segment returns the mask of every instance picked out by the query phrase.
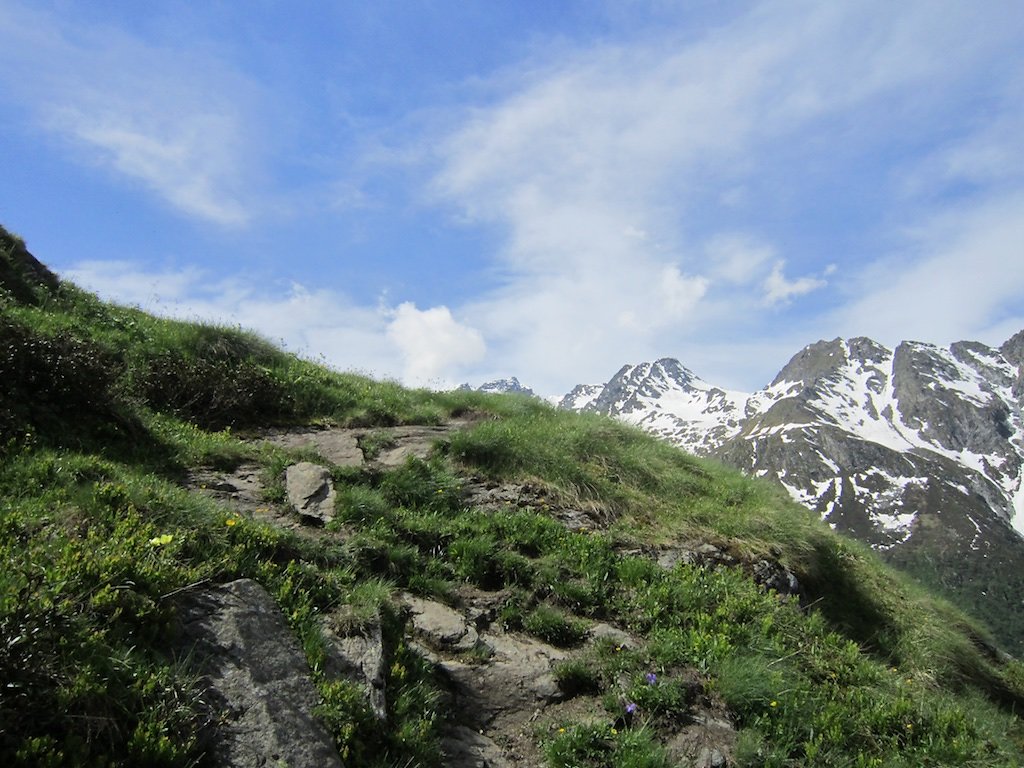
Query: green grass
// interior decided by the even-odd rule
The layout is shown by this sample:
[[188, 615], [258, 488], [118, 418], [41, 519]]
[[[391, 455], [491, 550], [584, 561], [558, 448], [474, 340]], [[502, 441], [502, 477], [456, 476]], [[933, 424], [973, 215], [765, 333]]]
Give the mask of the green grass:
[[[991, 654], [988, 633], [959, 611], [884, 566], [869, 550], [839, 537], [772, 487], [692, 457], [608, 419], [559, 412], [524, 398], [418, 391], [326, 369], [283, 353], [247, 331], [158, 319], [25, 271], [21, 242], [0, 229], [0, 563], [0, 763], [7, 765], [191, 765], [202, 759], [208, 717], [194, 669], [175, 649], [174, 594], [190, 585], [254, 578], [276, 598], [306, 654], [322, 699], [320, 713], [349, 766], [438, 766], [443, 684], [408, 642], [409, 630], [394, 598], [399, 589], [452, 602], [463, 584], [503, 595], [497, 622], [572, 651], [554, 671], [566, 697], [589, 697], [599, 715], [586, 721], [538, 721], [536, 739], [550, 766], [666, 766], [665, 742], [688, 721], [694, 703], [707, 698], [726, 708], [741, 730], [735, 758], [746, 766], [1014, 766], [1024, 763], [1024, 732], [1015, 713], [1024, 701], [1024, 667]], [[369, 427], [364, 449], [385, 449], [387, 425], [436, 422], [463, 414], [474, 414], [473, 426], [442, 441], [433, 457], [389, 470], [338, 469], [337, 537], [313, 543], [237, 515], [179, 486], [185, 471], [200, 466], [229, 469], [245, 461], [262, 465], [270, 502], [283, 498], [279, 475], [295, 454], [238, 440], [257, 426], [317, 423]], [[325, 673], [324, 616], [351, 630], [381, 620], [388, 653], [388, 721], [377, 721], [356, 686]], [[708, 540], [743, 563], [767, 556], [794, 571], [807, 593], [805, 606], [762, 591], [742, 568], [660, 567], [642, 551]], [[467, 507], [463, 491], [470, 476], [525, 482], [545, 490], [535, 509], [488, 511]], [[550, 515], [563, 506], [589, 511], [607, 525], [595, 532], [570, 532]], [[628, 645], [585, 641], [596, 621], [611, 622], [638, 638]]]

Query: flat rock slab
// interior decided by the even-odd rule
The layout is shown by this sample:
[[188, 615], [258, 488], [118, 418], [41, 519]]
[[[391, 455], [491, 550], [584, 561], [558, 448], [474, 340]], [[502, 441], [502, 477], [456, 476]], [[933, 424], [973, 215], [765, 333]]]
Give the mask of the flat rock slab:
[[286, 468], [285, 483], [288, 502], [300, 516], [318, 524], [330, 523], [334, 516], [336, 496], [330, 472], [325, 467], [308, 462], [300, 462]]
[[465, 724], [486, 734], [492, 731], [500, 720], [500, 730], [520, 730], [539, 709], [561, 697], [561, 693], [552, 671], [553, 664], [567, 657], [565, 652], [528, 637], [488, 633], [481, 639], [493, 653], [484, 663], [467, 663], [456, 660], [439, 660], [438, 667], [453, 685], [457, 705]]
[[265, 439], [273, 444], [290, 449], [314, 449], [326, 460], [338, 466], [362, 466], [364, 462], [364, 455], [358, 443], [359, 431], [347, 429], [328, 429], [324, 430], [302, 430], [269, 435]]
[[242, 579], [183, 598], [180, 609], [186, 639], [207, 685], [206, 701], [218, 711], [221, 723], [215, 734], [211, 749], [214, 764], [226, 768], [267, 768], [284, 764], [292, 768], [343, 768], [330, 734], [312, 713], [319, 699], [305, 658], [275, 601], [254, 580]]
[[689, 765], [695, 768], [727, 768], [734, 765], [733, 756], [738, 736], [733, 724], [726, 719], [709, 714], [694, 716], [694, 722], [686, 727], [672, 738], [666, 746], [670, 757], [680, 765]]
[[386, 430], [389, 434], [393, 445], [382, 450], [375, 463], [385, 467], [396, 467], [401, 465], [410, 457], [424, 459], [428, 457], [437, 441], [451, 432], [454, 427], [461, 426], [461, 422], [438, 426], [417, 426], [397, 427]]

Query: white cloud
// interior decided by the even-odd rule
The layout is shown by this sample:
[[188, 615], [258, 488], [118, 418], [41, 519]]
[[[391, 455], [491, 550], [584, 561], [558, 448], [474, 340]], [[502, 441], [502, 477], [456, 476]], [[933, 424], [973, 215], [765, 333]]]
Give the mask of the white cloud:
[[[996, 7], [951, 2], [859, 3], [774, 2], [769, 0], [701, 35], [636, 38], [628, 45], [604, 44], [529, 63], [519, 76], [505, 72], [486, 103], [466, 112], [463, 123], [440, 141], [433, 193], [454, 209], [457, 220], [494, 224], [507, 235], [500, 253], [506, 285], [465, 305], [465, 315], [488, 336], [491, 351], [542, 391], [610, 374], [619, 363], [652, 355], [678, 355], [698, 369], [719, 338], [723, 344], [799, 329], [802, 344], [822, 333], [820, 315], [800, 317], [802, 300], [827, 285], [838, 270], [849, 279], [864, 267], [859, 255], [830, 255], [827, 264], [801, 244], [796, 253], [771, 217], [759, 218], [756, 204], [780, 205], [769, 215], [797, 217], [827, 173], [874, 174], [880, 187], [915, 163], [900, 154], [905, 135], [937, 142], [936, 120], [977, 91], [980, 74], [991, 72], [992, 56], [1006, 56], [1023, 27]], [[992, 168], [1021, 155], [1018, 147], [1004, 142], [1003, 154], [974, 154], [972, 168]], [[910, 207], [869, 223], [880, 229], [875, 242], [893, 241], [890, 221], [921, 214]], [[894, 170], [873, 157], [878, 149], [904, 164]], [[834, 156], [860, 151], [864, 158], [839, 163]], [[802, 275], [786, 275], [786, 262], [801, 265]], [[784, 360], [764, 358], [764, 370], [777, 369]]]
[[678, 319], [685, 316], [694, 310], [707, 292], [709, 285], [709, 280], [704, 277], [683, 275], [677, 265], [667, 265], [662, 270], [655, 292], [662, 300], [665, 315], [671, 319]]
[[747, 285], [756, 281], [763, 272], [764, 265], [776, 255], [773, 248], [765, 244], [757, 242], [751, 238], [737, 233], [722, 233], [712, 238], [705, 246], [705, 251], [709, 264], [709, 270], [714, 277], [728, 283], [738, 285]]
[[458, 367], [476, 362], [484, 356], [486, 349], [484, 338], [478, 330], [456, 321], [447, 307], [442, 306], [419, 310], [412, 302], [404, 302], [396, 308], [387, 329], [387, 337], [401, 350], [405, 363], [403, 380], [410, 384], [422, 386], [444, 384], [443, 379], [455, 373]]
[[63, 140], [81, 162], [99, 165], [144, 186], [184, 214], [225, 226], [243, 225], [254, 215], [251, 190], [258, 153], [254, 141], [256, 121], [250, 108], [258, 89], [253, 83], [195, 45], [187, 48], [154, 44], [115, 29], [95, 25], [73, 24], [53, 13], [10, 6], [0, 10], [0, 30], [6, 42], [0, 50], [0, 80], [20, 102], [38, 126]]
[[129, 305], [150, 307], [167, 302], [173, 303], [182, 299], [203, 280], [203, 273], [193, 265], [179, 270], [168, 269], [145, 272], [132, 262], [116, 260], [91, 260], [77, 263], [70, 268], [61, 271], [61, 277], [107, 297], [115, 297], [118, 302]]
[[791, 280], [784, 276], [785, 260], [780, 260], [775, 262], [770, 274], [762, 281], [763, 299], [765, 304], [772, 307], [790, 302], [793, 298], [807, 294], [825, 286], [828, 282], [821, 278], [806, 276]]
[[[229, 318], [349, 368], [353, 361], [378, 373], [424, 382], [469, 372], [518, 376], [542, 392], [559, 392], [581, 380], [604, 380], [623, 362], [673, 354], [702, 374], [779, 369], [778, 354], [830, 333], [934, 337], [952, 329], [1004, 327], [1022, 288], [1019, 278], [1021, 155], [1020, 41], [1024, 22], [1003, 5], [936, 0], [837, 2], [767, 0], [716, 13], [714, 28], [673, 27], [667, 5], [662, 26], [575, 50], [562, 43], [471, 87], [476, 103], [457, 114], [425, 119], [436, 131], [405, 146], [389, 147], [361, 136], [370, 173], [390, 161], [381, 188], [422, 169], [416, 162], [429, 153], [434, 162], [428, 195], [462, 225], [486, 226], [497, 247], [487, 292], [431, 299], [432, 308], [359, 306], [335, 291], [258, 287], [244, 280], [215, 281], [219, 295], [192, 274], [106, 275], [111, 288], [148, 303], [153, 281], [177, 296], [176, 312]], [[46, 12], [15, 11], [0, 7], [0, 80], [39, 121], [85, 159], [144, 186], [182, 213], [227, 226], [243, 224], [258, 213], [254, 185], [265, 150], [253, 136], [263, 93], [204, 46], [190, 52], [94, 27], [71, 29]], [[865, 224], [865, 250], [822, 248], [843, 215], [815, 197], [845, 187], [846, 173], [872, 194], [871, 203], [846, 198]], [[341, 181], [331, 189], [338, 211], [371, 205], [358, 188]], [[803, 314], [835, 272], [828, 296], [848, 302], [827, 316]], [[867, 270], [866, 249], [890, 249]], [[946, 120], [978, 108], [975, 122]], [[940, 322], [926, 310], [949, 304]], [[907, 235], [894, 227], [919, 225]]]

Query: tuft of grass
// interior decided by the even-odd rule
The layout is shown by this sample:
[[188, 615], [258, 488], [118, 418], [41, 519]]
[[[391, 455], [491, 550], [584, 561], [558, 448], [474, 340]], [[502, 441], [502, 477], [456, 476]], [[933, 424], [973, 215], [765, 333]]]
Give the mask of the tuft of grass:
[[586, 622], [572, 618], [555, 608], [546, 604], [542, 603], [526, 616], [523, 621], [523, 626], [528, 632], [553, 645], [564, 647], [573, 647], [579, 645], [585, 638], [590, 625]]
[[544, 746], [544, 754], [549, 766], [553, 768], [666, 768], [670, 765], [667, 755], [652, 733], [645, 729], [618, 729], [612, 725], [589, 723], [576, 724], [566, 723], [547, 736]]

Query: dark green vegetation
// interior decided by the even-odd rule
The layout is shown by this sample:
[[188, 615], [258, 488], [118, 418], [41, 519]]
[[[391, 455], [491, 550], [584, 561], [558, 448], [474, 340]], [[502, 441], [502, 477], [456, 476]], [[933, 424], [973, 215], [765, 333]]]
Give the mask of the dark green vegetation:
[[[323, 699], [322, 714], [349, 766], [435, 766], [444, 715], [433, 669], [406, 645], [406, 620], [391, 599], [399, 588], [447, 600], [461, 584], [508, 593], [499, 615], [505, 626], [577, 651], [555, 671], [566, 695], [599, 697], [607, 722], [538, 722], [537, 738], [551, 766], [667, 766], [663, 744], [684, 722], [696, 696], [711, 696], [727, 708], [741, 730], [736, 759], [745, 766], [1024, 765], [1024, 732], [1014, 712], [1024, 701], [1023, 668], [990, 652], [986, 633], [962, 614], [895, 575], [863, 548], [840, 538], [771, 487], [694, 458], [609, 420], [554, 411], [534, 401], [464, 393], [436, 394], [326, 371], [242, 331], [159, 320], [136, 310], [106, 304], [37, 267], [17, 239], [0, 232], [0, 765], [202, 765], [206, 717], [187, 658], [175, 655], [174, 593], [195, 582], [255, 578], [276, 597], [306, 652]], [[366, 426], [436, 422], [472, 411], [475, 425], [440, 442], [433, 457], [388, 471], [338, 470], [338, 524], [351, 534], [310, 541], [232, 514], [180, 486], [189, 467], [258, 462], [272, 479], [288, 461], [281, 450], [237, 439], [248, 427], [317, 421]], [[357, 687], [325, 674], [317, 617], [346, 605], [351, 622], [383, 612], [389, 658], [387, 725], [375, 720]], [[807, 592], [805, 607], [763, 591], [739, 568], [659, 567], [639, 550], [682, 542], [712, 542], [741, 561], [767, 556], [794, 571]], [[551, 517], [544, 500], [535, 509], [488, 512], [467, 506], [462, 490], [470, 475], [525, 481], [543, 489], [550, 504], [588, 510], [605, 522], [599, 531], [572, 533]], [[638, 647], [580, 645], [586, 628], [595, 620], [611, 622], [643, 639]]]

